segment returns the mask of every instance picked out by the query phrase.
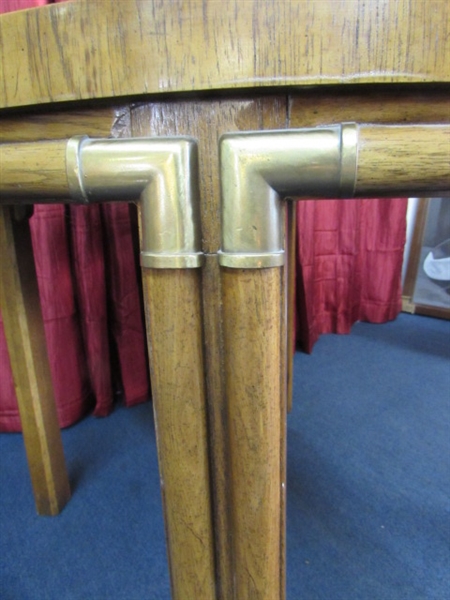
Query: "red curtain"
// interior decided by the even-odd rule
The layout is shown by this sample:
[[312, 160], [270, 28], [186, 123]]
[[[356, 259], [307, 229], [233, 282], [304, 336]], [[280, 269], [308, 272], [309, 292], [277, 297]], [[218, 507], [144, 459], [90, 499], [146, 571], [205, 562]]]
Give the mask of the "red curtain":
[[[47, 0], [2, 0], [0, 3], [0, 14], [3, 13], [26, 9], [41, 6], [52, 3], [51, 1]], [[59, 1], [65, 1], [61, 0]]]
[[[37, 205], [31, 221], [32, 237], [49, 355], [60, 425], [68, 426], [90, 411], [99, 416], [108, 414], [112, 407], [114, 392], [122, 392], [127, 405], [143, 401], [149, 394], [145, 339], [135, 246], [137, 234], [128, 204], [89, 206]], [[400, 280], [406, 225], [406, 199], [303, 201], [298, 203], [297, 321], [296, 332], [299, 345], [309, 352], [320, 334], [327, 332], [347, 333], [354, 322], [360, 320], [379, 322], [395, 318], [400, 308]], [[0, 431], [19, 431], [20, 423], [8, 355], [0, 315]], [[0, 6], [2, 12], [47, 4], [46, 0], [3, 0]]]
[[297, 205], [297, 303], [296, 338], [299, 346], [309, 353], [321, 333], [349, 333], [352, 324], [359, 320], [379, 323], [394, 319], [401, 309], [401, 273], [406, 232], [406, 218], [407, 198], [393, 199], [301, 201]]

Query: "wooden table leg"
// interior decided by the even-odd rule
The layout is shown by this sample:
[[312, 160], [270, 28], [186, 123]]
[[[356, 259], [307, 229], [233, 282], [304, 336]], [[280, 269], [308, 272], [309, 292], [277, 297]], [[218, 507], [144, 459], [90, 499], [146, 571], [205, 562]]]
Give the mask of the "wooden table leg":
[[0, 302], [5, 332], [18, 402], [23, 434], [37, 511], [41, 515], [57, 515], [70, 498], [70, 488], [65, 464], [60, 429], [58, 423], [37, 284], [28, 218], [16, 220], [13, 215], [13, 209], [0, 205]]
[[200, 291], [201, 274], [199, 269], [158, 269], [142, 268], [150, 360], [151, 376], [161, 482], [173, 600], [215, 600], [214, 557], [207, 438], [207, 428]]
[[295, 351], [292, 338], [295, 327], [295, 318], [296, 306], [295, 308], [296, 293], [295, 289], [296, 283], [296, 255], [297, 239], [296, 230], [297, 226], [296, 211], [296, 203], [290, 200], [287, 204], [287, 274], [286, 278], [287, 284], [287, 289], [286, 293], [287, 299], [287, 331], [286, 335], [287, 343], [287, 410], [289, 413], [292, 409], [293, 397], [293, 369], [294, 355]]
[[250, 269], [246, 270], [223, 268], [223, 293], [225, 358], [224, 362], [227, 398], [230, 457], [230, 495], [232, 522], [232, 540], [235, 581], [234, 598], [241, 600], [278, 600], [284, 597], [284, 473], [286, 408], [284, 398], [285, 372], [280, 369], [282, 362], [281, 320], [284, 309], [282, 305], [282, 268]]

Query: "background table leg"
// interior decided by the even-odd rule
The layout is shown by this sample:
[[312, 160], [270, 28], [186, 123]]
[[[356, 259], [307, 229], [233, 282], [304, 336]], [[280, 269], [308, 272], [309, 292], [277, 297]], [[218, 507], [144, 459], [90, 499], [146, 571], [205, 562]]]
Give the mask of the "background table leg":
[[0, 304], [19, 408], [24, 440], [37, 511], [41, 515], [57, 515], [71, 497], [55, 403], [36, 277], [28, 218], [16, 219], [10, 207], [0, 206]]

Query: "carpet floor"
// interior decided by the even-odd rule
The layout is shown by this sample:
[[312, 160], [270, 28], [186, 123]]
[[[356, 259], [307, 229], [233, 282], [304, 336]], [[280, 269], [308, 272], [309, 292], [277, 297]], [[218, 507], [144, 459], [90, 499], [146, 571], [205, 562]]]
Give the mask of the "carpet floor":
[[[287, 600], [447, 600], [450, 593], [450, 322], [403, 314], [396, 321], [382, 325], [357, 323], [349, 336], [322, 335], [311, 356], [296, 352], [293, 409], [288, 418]], [[71, 501], [57, 518], [37, 517], [35, 512], [21, 434], [0, 434], [0, 600], [170, 600], [158, 475], [155, 436], [150, 402], [130, 409], [118, 406], [108, 419], [87, 418], [63, 432], [63, 441], [73, 492]]]

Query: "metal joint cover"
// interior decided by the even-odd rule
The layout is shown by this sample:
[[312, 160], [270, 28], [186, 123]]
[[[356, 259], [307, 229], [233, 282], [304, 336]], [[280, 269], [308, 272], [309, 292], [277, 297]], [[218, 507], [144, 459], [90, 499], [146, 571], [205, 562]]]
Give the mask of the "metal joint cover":
[[72, 199], [79, 203], [89, 203], [105, 201], [140, 201], [141, 208], [142, 238], [141, 266], [149, 268], [165, 269], [170, 268], [198, 268], [204, 263], [201, 247], [199, 199], [197, 174], [198, 170], [197, 146], [195, 140], [184, 137], [162, 138], [94, 139], [78, 136], [68, 140], [66, 151], [66, 172]]
[[288, 197], [301, 198], [323, 198], [352, 197], [355, 188], [358, 132], [356, 124], [347, 124], [309, 129], [287, 130], [228, 134], [222, 137], [220, 143], [220, 154], [222, 197], [222, 245], [218, 260], [222, 266], [233, 268], [255, 268], [276, 267], [284, 264], [284, 212], [281, 200]]

